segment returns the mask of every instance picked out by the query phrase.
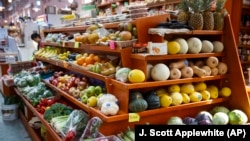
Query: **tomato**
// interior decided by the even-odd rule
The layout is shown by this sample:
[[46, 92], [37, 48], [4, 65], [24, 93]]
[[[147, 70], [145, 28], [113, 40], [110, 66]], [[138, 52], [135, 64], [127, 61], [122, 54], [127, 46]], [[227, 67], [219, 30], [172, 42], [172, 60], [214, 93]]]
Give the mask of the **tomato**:
[[55, 103], [55, 100], [53, 99], [48, 99], [47, 102], [47, 106], [49, 106]]

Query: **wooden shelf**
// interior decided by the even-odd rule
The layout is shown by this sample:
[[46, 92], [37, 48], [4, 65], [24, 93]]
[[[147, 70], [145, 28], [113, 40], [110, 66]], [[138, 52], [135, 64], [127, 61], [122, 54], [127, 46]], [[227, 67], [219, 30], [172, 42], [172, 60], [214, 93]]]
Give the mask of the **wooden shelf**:
[[40, 57], [36, 57], [36, 59], [41, 61], [49, 63], [62, 68], [72, 71], [77, 72], [84, 75], [85, 76], [86, 76], [100, 80], [105, 81], [108, 77], [109, 76], [105, 76], [95, 73], [85, 70], [84, 68], [80, 66], [74, 65], [73, 64], [66, 61], [54, 60], [47, 58]]
[[198, 54], [184, 54], [168, 55], [157, 55], [141, 54], [131, 54], [131, 58], [134, 59], [149, 61], [154, 60], [161, 60], [176, 59], [180, 59], [197, 58], [204, 58], [214, 56], [220, 57], [225, 55], [221, 53], [200, 53]]
[[245, 9], [250, 10], [250, 6], [248, 5], [244, 5], [243, 3], [242, 8]]
[[249, 27], [243, 26], [245, 27], [240, 27], [241, 30], [250, 30], [250, 27]]
[[201, 77], [189, 78], [173, 80], [157, 81], [146, 82], [140, 83], [125, 83], [112, 79], [111, 81], [111, 85], [113, 85], [113, 87], [123, 87], [127, 89], [140, 89], [154, 87], [158, 87], [162, 86], [178, 84], [183, 83], [198, 82], [205, 81], [218, 80], [227, 78], [227, 76], [221, 75], [218, 75], [214, 76], [208, 76], [200, 78]]
[[179, 33], [178, 30], [179, 29], [169, 29], [165, 28], [167, 29], [163, 28], [159, 29], [160, 28], [149, 28], [148, 32], [150, 33], [148, 34], [155, 34], [160, 35], [165, 32], [165, 34], [174, 34], [189, 35], [187, 34], [192, 35], [206, 35], [206, 36], [210, 35], [208, 36], [213, 35], [222, 35], [223, 33], [223, 31], [213, 30], [199, 30], [181, 31], [181, 29]]
[[99, 8], [109, 6], [112, 4], [119, 2], [124, 2], [124, 0], [114, 0], [111, 2], [109, 2], [101, 4], [98, 4], [95, 6]]
[[[73, 32], [77, 32], [81, 31], [81, 32], [86, 30], [89, 26], [90, 25], [82, 25], [84, 26], [70, 27], [63, 27], [64, 33], [67, 32], [71, 32], [69, 33]], [[42, 32], [47, 33], [58, 33], [62, 32], [62, 28], [54, 28], [52, 29], [46, 29]], [[112, 23], [106, 23], [105, 22], [104, 27], [109, 29], [112, 28], [117, 28], [119, 23], [121, 22], [114, 22]]]
[[244, 48], [250, 49], [250, 45], [240, 45], [237, 47]]
[[34, 130], [29, 124], [29, 122], [21, 111], [19, 109], [19, 116], [25, 128], [29, 134], [32, 139], [32, 140], [37, 141], [42, 141], [42, 140], [38, 134], [37, 136], [37, 134]]
[[43, 117], [43, 115], [38, 112], [31, 104], [23, 95], [17, 88], [14, 88], [14, 89], [16, 93], [22, 100], [29, 109], [40, 119], [42, 123], [45, 127], [47, 132], [52, 135], [53, 139], [52, 140], [54, 139], [56, 141], [61, 141], [63, 140], [54, 130], [49, 124]]
[[241, 61], [242, 66], [244, 64], [250, 64], [250, 61]]
[[116, 47], [115, 49], [111, 49], [109, 46], [95, 45], [85, 45], [81, 43], [79, 43], [79, 47], [76, 48], [75, 46], [75, 42], [64, 42], [63, 44], [59, 44], [51, 42], [45, 42], [44, 45], [47, 46], [58, 47], [67, 48], [71, 48], [85, 50], [100, 51], [105, 52], [120, 53], [123, 48]]
[[80, 108], [87, 112], [89, 112], [89, 106], [88, 106], [72, 96], [56, 87], [48, 82], [49, 81], [44, 80], [43, 82], [45, 82], [48, 87], [49, 87], [58, 94], [64, 97], [68, 100], [75, 104], [76, 105]]

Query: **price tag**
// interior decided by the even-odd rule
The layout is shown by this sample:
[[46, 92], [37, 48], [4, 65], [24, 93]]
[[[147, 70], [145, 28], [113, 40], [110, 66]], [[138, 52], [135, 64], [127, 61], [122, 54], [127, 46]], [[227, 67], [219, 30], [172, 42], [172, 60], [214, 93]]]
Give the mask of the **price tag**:
[[79, 42], [75, 42], [74, 47], [75, 48], [79, 48]]
[[63, 65], [65, 69], [66, 68], [68, 67], [68, 63], [65, 61], [63, 61]]
[[65, 41], [62, 42], [62, 47], [65, 47]]
[[109, 40], [109, 45], [110, 49], [113, 49], [114, 51], [115, 47], [115, 42], [111, 40], [110, 42]]
[[129, 120], [128, 118], [129, 121], [127, 122], [136, 122], [140, 121], [140, 115], [137, 113], [129, 113]]

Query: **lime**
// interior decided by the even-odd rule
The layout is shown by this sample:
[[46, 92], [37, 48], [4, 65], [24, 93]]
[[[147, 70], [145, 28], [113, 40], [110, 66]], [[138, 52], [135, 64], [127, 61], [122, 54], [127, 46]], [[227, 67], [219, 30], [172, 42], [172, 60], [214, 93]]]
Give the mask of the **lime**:
[[128, 78], [131, 83], [139, 83], [144, 82], [146, 77], [145, 76], [144, 72], [142, 70], [136, 69], [134, 69], [130, 71], [128, 75]]

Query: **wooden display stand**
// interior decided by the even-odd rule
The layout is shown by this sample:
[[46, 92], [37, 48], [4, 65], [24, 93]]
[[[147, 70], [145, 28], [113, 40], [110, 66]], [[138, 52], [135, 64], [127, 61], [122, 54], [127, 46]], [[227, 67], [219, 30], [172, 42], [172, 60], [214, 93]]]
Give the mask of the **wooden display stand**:
[[[67, 99], [82, 109], [89, 113], [90, 117], [97, 116], [103, 120], [103, 124], [101, 127], [100, 132], [106, 135], [116, 134], [127, 129], [128, 125], [132, 128], [137, 124], [165, 124], [168, 118], [172, 116], [178, 116], [182, 117], [195, 115], [202, 110], [208, 110], [217, 105], [224, 105], [232, 109], [241, 109], [245, 112], [250, 120], [250, 104], [246, 89], [238, 55], [235, 41], [233, 37], [232, 27], [231, 25], [230, 16], [226, 16], [225, 21], [225, 27], [223, 31], [205, 31], [201, 30], [183, 34], [175, 34], [165, 35], [172, 39], [178, 37], [182, 37], [186, 38], [195, 36], [203, 39], [214, 40], [219, 40], [223, 42], [225, 47], [223, 53], [211, 53], [172, 55], [148, 56], [137, 54], [131, 54], [131, 47], [125, 48], [117, 48], [114, 50], [104, 46], [97, 46], [99, 47], [83, 45], [76, 49], [73, 45], [66, 45], [65, 47], [74, 50], [86, 50], [94, 52], [107, 53], [112, 53], [120, 55], [123, 67], [137, 68], [143, 70], [146, 75], [146, 68], [148, 63], [156, 64], [158, 62], [166, 62], [170, 60], [178, 59], [207, 58], [211, 56], [215, 56], [219, 58], [228, 65], [228, 73], [225, 75], [207, 76], [202, 78], [198, 77], [185, 79], [160, 81], [150, 81], [142, 83], [137, 83], [133, 84], [129, 83], [123, 83], [109, 77], [104, 76], [67, 64], [67, 62], [60, 62], [54, 61], [48, 58], [35, 58], [37, 59], [65, 69], [66, 69], [85, 75], [89, 77], [104, 81], [106, 85], [108, 93], [114, 94], [118, 98], [120, 110], [117, 115], [111, 116], [104, 116], [98, 109], [89, 107], [61, 90], [48, 83], [46, 84], [63, 97]], [[139, 121], [129, 121], [133, 119], [133, 113], [129, 113], [128, 107], [129, 103], [129, 93], [133, 90], [149, 90], [157, 88], [164, 87], [175, 84], [179, 84], [193, 82], [199, 82], [204, 81], [218, 84], [218, 86], [228, 85], [232, 91], [232, 95], [228, 98], [220, 98], [197, 102], [179, 105], [180, 106], [171, 106], [167, 108], [161, 108], [150, 110], [148, 110], [138, 113], [139, 117]], [[139, 18], [134, 22], [138, 29], [138, 41], [144, 43], [150, 41], [161, 41], [165, 39], [161, 36], [148, 34], [147, 32], [150, 28], [154, 27], [159, 23], [165, 21], [169, 17], [168, 13], [164, 15], [159, 15], [151, 17]], [[46, 138], [53, 137], [53, 140], [63, 140], [59, 136], [28, 101], [17, 91], [20, 96], [25, 102], [26, 106], [40, 119], [47, 129], [48, 134]], [[45, 33], [72, 32], [77, 32], [86, 30], [86, 27], [77, 27], [73, 28], [44, 30]], [[114, 28], [119, 24], [115, 23], [113, 24], [109, 24], [105, 26]], [[58, 47], [62, 45], [54, 45]]]

